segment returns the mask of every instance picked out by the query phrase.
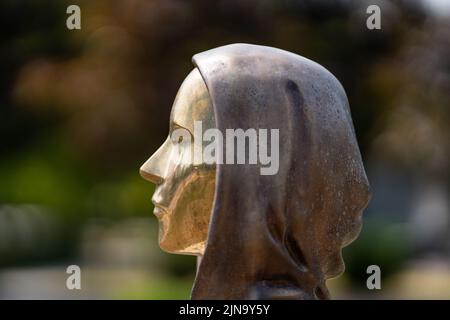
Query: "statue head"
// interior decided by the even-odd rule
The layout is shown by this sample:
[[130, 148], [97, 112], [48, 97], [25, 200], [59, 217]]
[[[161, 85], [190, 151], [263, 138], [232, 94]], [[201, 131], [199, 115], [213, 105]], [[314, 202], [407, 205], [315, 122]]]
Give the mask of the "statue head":
[[[160, 148], [141, 168], [141, 175], [157, 185], [154, 195], [155, 213], [160, 222], [160, 246], [169, 252], [202, 255], [192, 294], [192, 298], [217, 299], [268, 299], [275, 298], [298, 299], [321, 299], [329, 297], [325, 280], [343, 273], [342, 248], [356, 238], [361, 228], [361, 215], [370, 198], [369, 186], [356, 139], [346, 95], [338, 80], [326, 69], [310, 60], [289, 52], [269, 47], [244, 44], [235, 44], [214, 49], [195, 55], [193, 59], [196, 68], [190, 73], [180, 88], [172, 108], [169, 137]], [[224, 134], [231, 129], [241, 129], [245, 132], [256, 131], [257, 146], [245, 150], [245, 160], [255, 153], [262, 157], [261, 150], [271, 150], [276, 143], [279, 156], [276, 172], [262, 174], [263, 161], [239, 163], [197, 161], [192, 155], [213, 140], [202, 140], [201, 135], [213, 128]], [[263, 139], [261, 133], [276, 131], [278, 140]], [[194, 134], [196, 121], [202, 122], [201, 134]], [[228, 152], [228, 138], [218, 145]]]

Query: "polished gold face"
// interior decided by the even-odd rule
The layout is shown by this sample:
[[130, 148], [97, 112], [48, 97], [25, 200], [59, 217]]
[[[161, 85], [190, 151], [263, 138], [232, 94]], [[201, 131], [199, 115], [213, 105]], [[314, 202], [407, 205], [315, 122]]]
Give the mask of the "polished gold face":
[[[159, 244], [163, 250], [173, 253], [183, 254], [202, 255], [205, 248], [208, 232], [209, 223], [215, 191], [215, 165], [209, 165], [202, 162], [195, 163], [193, 155], [195, 146], [194, 133], [194, 121], [202, 121], [202, 133], [208, 129], [215, 128], [214, 112], [207, 88], [197, 68], [188, 75], [178, 92], [173, 105], [170, 120], [170, 129], [169, 136], [159, 149], [140, 168], [140, 175], [147, 180], [157, 185], [152, 200], [155, 206], [154, 213], [159, 221]], [[190, 135], [190, 144], [187, 138], [176, 134], [180, 129]]]

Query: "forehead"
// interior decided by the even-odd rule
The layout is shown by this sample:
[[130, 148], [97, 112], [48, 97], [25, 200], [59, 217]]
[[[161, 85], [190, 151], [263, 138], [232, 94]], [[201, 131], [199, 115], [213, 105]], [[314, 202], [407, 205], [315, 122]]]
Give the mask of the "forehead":
[[207, 88], [204, 81], [200, 73], [196, 67], [186, 78], [182, 84], [178, 92], [173, 105], [171, 115], [171, 125], [179, 125], [193, 132], [194, 128], [194, 121], [203, 121], [203, 128], [213, 127], [215, 126], [214, 115], [212, 105]]

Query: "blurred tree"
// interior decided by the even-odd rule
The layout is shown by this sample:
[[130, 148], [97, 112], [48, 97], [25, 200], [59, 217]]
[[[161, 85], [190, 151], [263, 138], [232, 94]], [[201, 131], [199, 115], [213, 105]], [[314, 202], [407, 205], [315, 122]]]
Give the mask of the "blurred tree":
[[[115, 218], [150, 215], [151, 187], [138, 177], [136, 168], [160, 145], [168, 131], [169, 112], [177, 89], [193, 66], [190, 60], [193, 54], [232, 42], [246, 42], [278, 47], [297, 53], [320, 63], [337, 76], [347, 92], [363, 157], [392, 163], [417, 176], [433, 177], [448, 187], [450, 71], [449, 17], [432, 17], [418, 1], [319, 1], [315, 0], [257, 1], [253, 0], [189, 1], [165, 0], [77, 1], [82, 13], [82, 30], [69, 31], [65, 25], [67, 1], [6, 1], [0, 3], [1, 62], [0, 85], [0, 132], [2, 139], [0, 146], [0, 202], [15, 205], [30, 203], [39, 205], [60, 224], [62, 231], [54, 243], [61, 243], [53, 257], [60, 257], [71, 253], [82, 225], [91, 217]], [[366, 242], [363, 231], [362, 239], [346, 250], [349, 254], [348, 271], [356, 279], [356, 270], [365, 270], [366, 254], [356, 260], [357, 252], [380, 252], [379, 246], [369, 250], [371, 242]], [[382, 30], [369, 31], [366, 27], [366, 9], [369, 3], [380, 5], [382, 13]], [[403, 259], [403, 249], [391, 245], [388, 237], [377, 244], [391, 249], [382, 268], [395, 271], [400, 261], [388, 257]], [[193, 264], [183, 267], [178, 263], [171, 267], [181, 274]], [[368, 233], [384, 234], [368, 227]]]

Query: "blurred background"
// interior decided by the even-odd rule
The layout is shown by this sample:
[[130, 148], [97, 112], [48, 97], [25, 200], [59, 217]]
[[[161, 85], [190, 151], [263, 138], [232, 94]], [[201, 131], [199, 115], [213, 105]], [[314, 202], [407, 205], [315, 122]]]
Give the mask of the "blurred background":
[[[195, 257], [164, 254], [157, 245], [157, 222], [152, 213], [152, 185], [139, 177], [138, 168], [157, 148], [167, 136], [171, 104], [182, 81], [192, 68], [191, 58], [193, 54], [226, 44], [242, 42], [273, 46], [297, 53], [323, 65], [341, 81], [347, 93], [360, 146], [373, 191], [373, 198], [365, 214], [365, 224], [359, 239], [344, 250], [346, 274], [328, 282], [333, 298], [450, 299], [449, 119], [450, 111], [450, 0], [388, 1], [310, 0], [254, 1], [250, 0], [194, 1], [157, 0], [37, 1], [2, 0], [0, 6], [0, 298], [188, 299], [195, 272]], [[82, 273], [82, 290], [66, 290], [66, 267], [72, 264], [80, 265]], [[373, 264], [379, 265], [382, 273], [382, 290], [368, 290], [366, 268]], [[72, 3], [81, 7], [81, 30], [68, 30], [66, 9]], [[375, 3], [381, 8], [381, 30], [368, 30], [366, 8]]]

